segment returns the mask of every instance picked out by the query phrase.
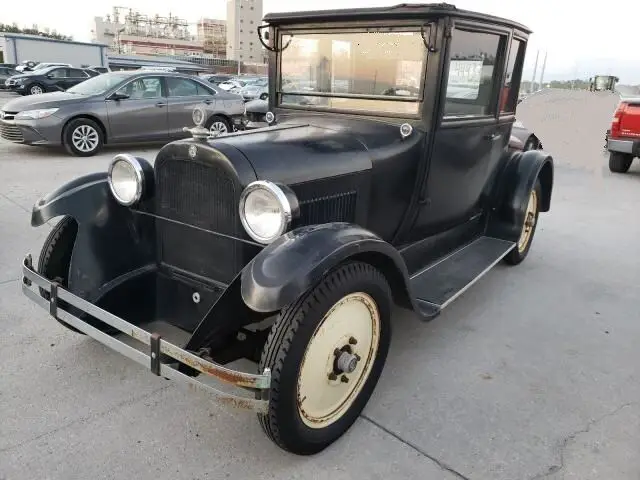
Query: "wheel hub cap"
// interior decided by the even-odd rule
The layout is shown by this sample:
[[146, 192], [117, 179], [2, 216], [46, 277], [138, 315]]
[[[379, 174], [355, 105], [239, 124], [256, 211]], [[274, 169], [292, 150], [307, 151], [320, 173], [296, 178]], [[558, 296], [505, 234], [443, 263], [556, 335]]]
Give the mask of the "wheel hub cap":
[[353, 373], [356, 369], [358, 363], [359, 357], [346, 351], [342, 351], [338, 357], [336, 361], [337, 370], [341, 373]]
[[377, 353], [380, 336], [380, 316], [374, 300], [367, 294], [360, 292], [345, 296], [328, 311], [312, 336], [308, 344], [299, 370], [297, 391], [298, 409], [300, 417], [304, 424], [311, 428], [323, 428], [340, 419], [349, 409], [361, 391], [372, 369]]

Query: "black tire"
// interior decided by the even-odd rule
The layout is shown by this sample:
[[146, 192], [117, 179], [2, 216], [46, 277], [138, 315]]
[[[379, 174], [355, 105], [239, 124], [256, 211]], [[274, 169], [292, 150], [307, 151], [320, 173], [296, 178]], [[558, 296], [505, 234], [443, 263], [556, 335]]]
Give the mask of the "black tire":
[[[539, 179], [536, 179], [534, 187], [537, 202], [536, 207], [533, 226], [525, 244], [520, 249], [518, 243], [504, 258], [505, 262], [510, 265], [519, 265], [527, 256], [531, 247], [535, 234], [538, 223], [539, 212], [540, 212], [542, 189], [541, 184]], [[530, 197], [528, 195], [524, 208], [526, 209]], [[524, 230], [524, 225], [522, 227]]]
[[217, 115], [214, 115], [208, 119], [206, 124], [205, 125], [205, 129], [206, 127], [209, 131], [211, 129], [214, 124], [218, 122], [224, 124], [227, 130], [224, 134], [232, 133], [233, 131], [232, 127], [229, 121], [225, 118], [221, 116]]
[[609, 163], [609, 168], [611, 172], [616, 173], [624, 173], [628, 172], [633, 160], [633, 155], [616, 152], [610, 152]]
[[[93, 120], [86, 118], [77, 118], [70, 121], [64, 128], [62, 137], [64, 146], [67, 152], [74, 156], [83, 157], [93, 156], [101, 150], [104, 144], [104, 135], [101, 127]], [[85, 151], [80, 149], [75, 146], [72, 140], [72, 136], [76, 130], [83, 127], [87, 127], [93, 131], [97, 137], [97, 143], [95, 144], [95, 148]]]
[[[266, 368], [270, 368], [272, 377], [268, 413], [258, 415], [261, 426], [271, 440], [285, 450], [300, 455], [309, 455], [321, 451], [345, 433], [355, 421], [370, 398], [385, 364], [391, 337], [391, 316], [392, 300], [390, 288], [383, 274], [368, 263], [352, 262], [343, 264], [327, 274], [321, 282], [281, 312], [273, 326], [263, 349], [259, 368], [261, 372]], [[324, 319], [325, 315], [335, 304], [346, 296], [356, 292], [366, 293], [373, 299], [378, 309], [380, 321], [380, 332], [377, 353], [372, 359], [372, 367], [361, 388], [348, 408], [331, 423], [322, 428], [311, 428], [304, 423], [298, 408], [298, 378], [307, 348], [317, 329]]]
[[259, 100], [266, 100], [268, 97], [268, 93], [262, 93], [259, 98], [261, 99]]
[[28, 85], [25, 89], [25, 93], [26, 91], [28, 95], [32, 95], [39, 94], [39, 92], [34, 92], [33, 90], [38, 88], [41, 89], [42, 93], [46, 93], [46, 91], [45, 87], [40, 84], [36, 83], [35, 83]]
[[[68, 287], [69, 270], [73, 249], [78, 230], [78, 226], [75, 220], [69, 216], [64, 216], [51, 231], [44, 243], [39, 257], [38, 266], [38, 272], [50, 280], [56, 281], [64, 288]], [[57, 320], [64, 326], [75, 332], [83, 334], [83, 333], [62, 321]], [[51, 294], [40, 288], [40, 295], [48, 300]], [[64, 302], [60, 301], [60, 305], [64, 307]]]

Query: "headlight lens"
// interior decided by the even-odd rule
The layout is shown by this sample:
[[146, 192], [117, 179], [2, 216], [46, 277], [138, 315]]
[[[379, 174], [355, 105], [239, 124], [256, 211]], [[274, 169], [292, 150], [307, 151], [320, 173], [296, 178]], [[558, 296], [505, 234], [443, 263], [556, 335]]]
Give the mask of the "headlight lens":
[[132, 205], [138, 201], [142, 196], [144, 176], [142, 167], [136, 158], [130, 155], [124, 154], [120, 154], [115, 156], [109, 168], [108, 175], [108, 182], [112, 193], [116, 200], [123, 205], [128, 206]]
[[265, 181], [256, 181], [247, 186], [241, 195], [240, 204], [240, 216], [242, 224], [247, 232], [255, 241], [265, 244], [270, 243], [283, 234], [288, 228], [291, 222], [293, 209], [288, 197], [282, 189], [274, 183]]
[[59, 108], [51, 108], [49, 109], [39, 109], [23, 111], [18, 113], [15, 118], [18, 119], [40, 119], [48, 117], [54, 114]]

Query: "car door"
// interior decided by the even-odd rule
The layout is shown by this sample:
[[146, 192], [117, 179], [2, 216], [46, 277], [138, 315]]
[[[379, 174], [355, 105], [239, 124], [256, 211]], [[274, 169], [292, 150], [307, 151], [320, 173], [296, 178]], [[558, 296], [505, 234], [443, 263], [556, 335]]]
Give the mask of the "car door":
[[66, 89], [70, 88], [84, 81], [90, 77], [84, 70], [73, 68], [68, 69], [69, 75], [65, 80]]
[[116, 99], [108, 96], [106, 100], [111, 141], [118, 142], [153, 141], [163, 141], [168, 139], [168, 129], [167, 116], [168, 110], [165, 86], [162, 76], [156, 75], [138, 77], [121, 86], [115, 93], [124, 95], [128, 98]]
[[205, 86], [191, 79], [185, 77], [167, 76], [166, 78], [168, 95], [168, 112], [169, 134], [172, 138], [183, 138], [189, 135], [182, 130], [186, 126], [193, 126], [192, 113], [195, 106], [205, 103], [210, 105], [213, 101], [214, 90], [206, 88]]
[[45, 76], [47, 80], [47, 91], [64, 91], [69, 87], [66, 87], [69, 75], [69, 68], [59, 67], [61, 68], [55, 68], [47, 72]]
[[498, 128], [497, 107], [502, 78], [502, 66], [509, 33], [492, 30], [485, 30], [480, 26], [473, 28], [467, 24], [453, 28], [449, 46], [448, 75], [445, 84], [446, 91], [438, 127], [435, 131], [428, 175], [425, 185], [425, 199], [420, 208], [412, 233], [418, 238], [444, 230], [469, 219], [480, 211], [483, 193], [491, 171], [491, 165], [497, 163], [502, 153], [504, 143], [508, 138], [504, 131]]

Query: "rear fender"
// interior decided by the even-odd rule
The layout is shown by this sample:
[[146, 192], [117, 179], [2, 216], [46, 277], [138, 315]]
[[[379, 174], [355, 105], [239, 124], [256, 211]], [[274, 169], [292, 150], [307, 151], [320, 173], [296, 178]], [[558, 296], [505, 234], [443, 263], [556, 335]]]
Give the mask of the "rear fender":
[[78, 231], [71, 260], [68, 283], [68, 289], [73, 293], [89, 301], [94, 301], [105, 293], [104, 287], [117, 278], [150, 264], [155, 257], [154, 234], [154, 225], [152, 217], [137, 214], [131, 209], [118, 204], [110, 193], [106, 172], [91, 174], [75, 179], [42, 198], [33, 206], [31, 222], [32, 226], [39, 226], [56, 217], [69, 215], [78, 223]]
[[264, 313], [275, 312], [292, 303], [301, 295], [316, 284], [333, 268], [347, 260], [358, 260], [370, 263], [380, 270], [387, 278], [394, 294], [394, 299], [399, 305], [415, 310], [411, 300], [407, 268], [399, 252], [392, 246], [373, 233], [356, 225], [347, 223], [331, 223], [313, 226], [302, 227], [284, 235], [262, 250], [242, 271], [240, 288], [243, 301], [251, 310]]
[[489, 220], [488, 233], [493, 236], [516, 242], [519, 238], [526, 211], [526, 202], [537, 179], [540, 179], [542, 194], [540, 211], [545, 212], [550, 210], [553, 186], [554, 172], [553, 157], [540, 150], [532, 150], [524, 152], [509, 152], [505, 168], [493, 196], [494, 202]]

